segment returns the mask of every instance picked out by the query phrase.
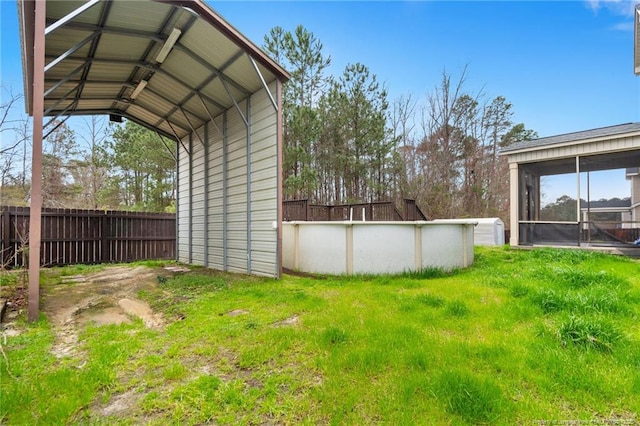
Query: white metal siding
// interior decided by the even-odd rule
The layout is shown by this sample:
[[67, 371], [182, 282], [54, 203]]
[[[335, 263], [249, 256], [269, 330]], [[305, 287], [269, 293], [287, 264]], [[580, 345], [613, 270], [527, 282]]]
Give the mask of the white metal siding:
[[[223, 270], [269, 276], [278, 276], [277, 231], [274, 226], [278, 218], [278, 187], [277, 114], [266, 92], [261, 90], [250, 97], [250, 113], [247, 117], [247, 101], [239, 102], [238, 106], [250, 123], [250, 152], [247, 153], [247, 127], [236, 106], [215, 118], [214, 123], [208, 123], [206, 133], [203, 127], [197, 130], [200, 139], [194, 134], [191, 141], [191, 160], [183, 148], [180, 153], [179, 181], [180, 197], [178, 207], [179, 229], [179, 260]], [[207, 144], [208, 160], [205, 165], [205, 148], [200, 138]], [[269, 87], [275, 99], [275, 82]], [[182, 142], [188, 147], [188, 137]], [[249, 168], [251, 172], [250, 182], [247, 175]], [[249, 186], [252, 192], [248, 197]], [[246, 241], [250, 234], [251, 242]]]
[[191, 210], [192, 220], [191, 245], [192, 256], [191, 263], [199, 265], [204, 265], [205, 261], [204, 257], [205, 253], [205, 186], [204, 144], [201, 142], [204, 141], [204, 128], [197, 129], [197, 135], [193, 135], [192, 140], [192, 187]]
[[190, 221], [189, 217], [190, 207], [190, 186], [189, 182], [190, 164], [189, 160], [190, 156], [187, 150], [189, 146], [189, 139], [185, 138], [182, 142], [178, 144], [178, 191], [179, 195], [177, 209], [178, 231], [178, 260], [187, 263], [190, 261], [189, 257], [190, 235]]
[[[251, 268], [253, 273], [263, 275], [274, 276], [278, 273], [277, 250], [277, 231], [273, 225], [277, 223], [278, 201], [278, 170], [276, 137], [277, 139], [276, 112], [266, 92], [263, 90], [256, 93], [251, 100], [251, 197], [251, 213], [252, 261]], [[275, 83], [270, 89], [275, 100]]]

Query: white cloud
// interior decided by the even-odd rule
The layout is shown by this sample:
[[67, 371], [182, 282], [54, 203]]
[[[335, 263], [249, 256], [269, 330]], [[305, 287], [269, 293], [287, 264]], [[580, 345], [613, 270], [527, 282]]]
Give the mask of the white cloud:
[[635, 1], [631, 0], [587, 0], [586, 3], [588, 8], [596, 12], [602, 9], [618, 15], [633, 17], [635, 5]]
[[633, 32], [634, 28], [633, 22], [629, 21], [625, 22], [622, 22], [615, 24], [610, 27], [611, 30], [616, 31], [629, 32]]

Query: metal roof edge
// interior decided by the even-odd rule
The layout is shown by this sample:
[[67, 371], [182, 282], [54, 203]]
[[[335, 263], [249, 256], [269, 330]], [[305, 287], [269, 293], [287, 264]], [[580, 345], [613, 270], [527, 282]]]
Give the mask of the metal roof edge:
[[275, 61], [231, 24], [227, 21], [203, 0], [152, 0], [175, 5], [193, 10], [199, 16], [215, 27], [249, 53], [255, 59], [263, 65], [271, 70], [278, 78], [284, 82], [290, 79], [291, 74]]
[[[640, 128], [635, 130], [626, 131], [582, 139], [576, 139], [564, 142], [550, 143], [518, 148], [519, 147], [506, 147], [500, 150], [499, 155], [508, 155], [541, 150], [552, 148], [563, 147], [588, 143], [597, 142], [604, 140], [615, 138], [640, 136]], [[555, 135], [537, 139], [540, 140], [574, 134], [584, 133], [609, 127], [616, 127], [634, 124], [640, 124], [636, 122], [632, 122], [611, 126], [607, 126], [599, 128], [576, 132], [572, 132]], [[529, 141], [535, 141], [535, 139]]]
[[634, 15], [634, 74], [639, 77], [640, 73], [640, 3], [635, 4]]
[[[33, 39], [35, 8], [35, 2], [26, 0], [16, 0], [17, 4], [20, 42], [21, 59], [23, 71], [23, 84], [25, 107], [25, 111], [28, 115], [32, 115], [32, 93], [33, 71]], [[30, 50], [27, 46], [31, 46]]]

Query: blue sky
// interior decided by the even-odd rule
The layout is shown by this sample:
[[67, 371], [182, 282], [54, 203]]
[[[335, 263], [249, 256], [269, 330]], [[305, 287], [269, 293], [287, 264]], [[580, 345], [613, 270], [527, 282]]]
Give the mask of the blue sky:
[[[362, 62], [386, 84], [391, 102], [400, 95], [409, 95], [419, 101], [439, 82], [443, 69], [457, 78], [466, 64], [469, 74], [466, 86], [472, 94], [482, 90], [490, 98], [501, 95], [513, 104], [515, 120], [545, 136], [635, 121], [640, 121], [640, 78], [633, 75], [633, 3], [629, 1], [511, 1], [489, 2], [434, 1], [388, 2], [336, 1], [329, 2], [299, 1], [207, 2], [220, 14], [256, 44], [261, 45], [265, 34], [275, 25], [291, 31], [300, 23], [323, 42], [325, 54], [332, 57], [331, 73], [339, 75], [348, 63]], [[22, 91], [16, 6], [14, 0], [1, 0], [1, 83], [15, 92]], [[619, 176], [615, 181], [603, 179], [608, 195], [628, 196], [628, 184]], [[592, 182], [592, 191], [599, 191], [598, 186]], [[546, 191], [555, 196], [551, 188]]]

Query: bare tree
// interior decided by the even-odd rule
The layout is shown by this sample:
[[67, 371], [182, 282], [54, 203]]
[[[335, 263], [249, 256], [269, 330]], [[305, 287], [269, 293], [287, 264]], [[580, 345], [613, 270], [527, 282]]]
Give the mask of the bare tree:
[[107, 166], [106, 150], [105, 143], [109, 136], [108, 124], [105, 118], [96, 116], [92, 116], [84, 119], [84, 132], [80, 132], [80, 138], [85, 143], [85, 148], [81, 153], [79, 158], [70, 160], [68, 167], [73, 179], [79, 190], [75, 200], [78, 205], [94, 209], [102, 208], [101, 196], [108, 183], [109, 170]]
[[[11, 90], [4, 87], [0, 88], [3, 93], [1, 97], [2, 101], [0, 105], [0, 139], [1, 143], [0, 148], [0, 204], [6, 204], [23, 205], [27, 202], [28, 186], [26, 177], [29, 169], [27, 159], [30, 153], [29, 144], [31, 137], [30, 122], [27, 116], [16, 110], [23, 96], [13, 94]], [[22, 164], [22, 169], [17, 165]]]

